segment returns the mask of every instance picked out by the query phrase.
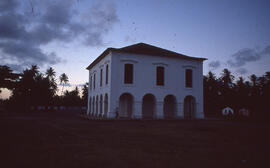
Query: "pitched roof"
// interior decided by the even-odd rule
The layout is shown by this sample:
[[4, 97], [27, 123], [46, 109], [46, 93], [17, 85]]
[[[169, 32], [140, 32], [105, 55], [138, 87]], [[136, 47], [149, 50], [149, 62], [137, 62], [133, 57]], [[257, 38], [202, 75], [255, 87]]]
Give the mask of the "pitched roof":
[[171, 57], [185, 59], [192, 60], [203, 61], [207, 59], [205, 58], [200, 58], [187, 56], [182, 54], [171, 51], [154, 46], [148, 44], [142, 43], [139, 43], [132, 45], [121, 48], [108, 48], [96, 59], [85, 69], [90, 69], [95, 65], [108, 54], [112, 51], [112, 52], [127, 53], [140, 54], [145, 55], [156, 56]]

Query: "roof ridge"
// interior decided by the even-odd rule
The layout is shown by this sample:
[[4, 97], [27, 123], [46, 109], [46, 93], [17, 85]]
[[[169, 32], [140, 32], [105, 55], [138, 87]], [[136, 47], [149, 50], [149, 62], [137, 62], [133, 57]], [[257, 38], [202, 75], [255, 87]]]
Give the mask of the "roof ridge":
[[139, 43], [138, 43], [120, 48], [108, 48], [97, 58], [86, 68], [89, 69], [92, 67], [104, 57], [109, 53], [112, 51], [117, 52], [129, 53], [145, 55], [154, 56], [159, 56], [175, 58], [189, 59], [192, 60], [203, 61], [207, 59], [205, 58], [201, 58], [188, 56], [183, 54], [172, 51], [159, 47], [157, 47], [153, 45], [141, 42]]

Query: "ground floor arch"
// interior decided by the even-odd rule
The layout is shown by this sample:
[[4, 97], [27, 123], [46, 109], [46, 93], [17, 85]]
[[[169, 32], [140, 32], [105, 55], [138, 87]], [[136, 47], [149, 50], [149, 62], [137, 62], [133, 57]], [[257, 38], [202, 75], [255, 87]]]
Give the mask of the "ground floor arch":
[[134, 104], [133, 100], [133, 96], [129, 93], [125, 93], [121, 95], [119, 99], [119, 117], [122, 118], [131, 118], [133, 113], [133, 104]]
[[184, 118], [186, 119], [190, 119], [195, 118], [196, 108], [196, 102], [194, 97], [190, 95], [188, 96], [186, 96], [184, 100]]
[[177, 102], [175, 96], [171, 95], [167, 95], [164, 99], [163, 104], [163, 111], [164, 117], [165, 119], [169, 119], [176, 118], [177, 114]]
[[88, 104], [88, 115], [91, 115], [92, 109], [92, 98], [90, 97]]
[[96, 96], [96, 108], [95, 106], [96, 110], [95, 116], [98, 116], [98, 107], [99, 105], [98, 96]]
[[91, 115], [94, 116], [95, 110], [95, 97], [93, 96], [92, 104], [92, 108]]
[[155, 96], [151, 94], [147, 94], [143, 97], [142, 104], [142, 117], [145, 119], [153, 119], [155, 115], [156, 101]]
[[100, 95], [100, 99], [99, 112], [99, 117], [102, 117], [103, 111], [103, 97], [104, 96]]
[[104, 117], [107, 117], [108, 113], [108, 94], [106, 93], [104, 97]]

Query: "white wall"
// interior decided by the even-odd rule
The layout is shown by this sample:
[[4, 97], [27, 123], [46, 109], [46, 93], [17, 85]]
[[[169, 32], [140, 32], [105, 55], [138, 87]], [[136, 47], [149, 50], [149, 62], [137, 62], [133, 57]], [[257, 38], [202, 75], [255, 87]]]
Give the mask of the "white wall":
[[[151, 56], [121, 53], [113, 52], [104, 57], [102, 60], [89, 70], [89, 98], [98, 95], [100, 101], [100, 94], [103, 94], [103, 102], [105, 97], [105, 93], [107, 93], [109, 98], [108, 105], [108, 115], [105, 117], [114, 118], [115, 116], [115, 108], [119, 106], [119, 98], [124, 93], [128, 93], [132, 94], [134, 102], [133, 113], [133, 118], [142, 118], [142, 102], [143, 96], [149, 93], [154, 95], [156, 99], [156, 118], [163, 118], [163, 104], [164, 98], [168, 95], [174, 95], [177, 102], [177, 117], [183, 117], [184, 99], [186, 96], [191, 95], [196, 99], [196, 118], [204, 118], [203, 109], [203, 82], [202, 61], [197, 61], [174, 58], [170, 58], [158, 56]], [[124, 64], [131, 62], [134, 66], [133, 84], [124, 84]], [[156, 66], [163, 66], [165, 69], [165, 86], [156, 86]], [[193, 88], [185, 88], [185, 69], [193, 69]], [[91, 90], [90, 89], [90, 76], [94, 76], [96, 72], [96, 88]], [[109, 64], [109, 81], [107, 86], [105, 83], [106, 64]], [[100, 69], [103, 68], [103, 84], [100, 88]], [[88, 114], [90, 112], [88, 107]], [[103, 111], [104, 113], [104, 106]]]
[[[178, 116], [181, 117], [183, 116], [183, 107], [184, 99], [187, 95], [191, 95], [195, 97], [197, 105], [196, 106], [197, 111], [196, 114], [196, 118], [203, 118], [203, 90], [202, 61], [197, 61], [187, 60], [175, 58], [171, 58], [156, 56], [150, 56], [140, 55], [121, 53], [112, 53], [112, 80], [111, 101], [111, 108], [112, 113], [118, 105], [119, 101], [119, 97], [124, 93], [129, 93], [133, 95], [134, 101], [134, 109], [135, 113], [134, 118], [141, 117], [141, 105], [144, 94], [150, 93], [154, 95], [156, 99], [157, 105], [157, 110], [156, 118], [163, 118], [163, 101], [165, 97], [170, 94], [175, 96], [177, 100]], [[134, 65], [134, 69], [133, 84], [124, 84], [124, 63], [131, 63]], [[165, 67], [165, 86], [156, 86], [156, 66], [160, 66], [160, 65]], [[185, 88], [185, 69], [190, 68], [193, 70], [193, 88]]]
[[[89, 70], [89, 75], [88, 98], [88, 105], [87, 114], [90, 114], [89, 104], [90, 96], [92, 99], [94, 95], [95, 99], [96, 99], [97, 94], [98, 96], [100, 101], [100, 96], [102, 93], [103, 101], [104, 102], [106, 93], [108, 94], [108, 108], [109, 106], [110, 107], [110, 102], [111, 79], [111, 60], [112, 56], [110, 52], [107, 56], [106, 56], [99, 62], [93, 67]], [[109, 67], [108, 83], [106, 86], [106, 66], [108, 63]], [[102, 82], [102, 86], [100, 88], [100, 69], [103, 69], [103, 74], [102, 78], [103, 78]], [[93, 87], [94, 74], [96, 74], [96, 85], [94, 90]], [[90, 87], [90, 79], [92, 75], [92, 90]], [[103, 102], [103, 114], [104, 112], [104, 104]], [[108, 111], [110, 110], [110, 108], [109, 107]]]

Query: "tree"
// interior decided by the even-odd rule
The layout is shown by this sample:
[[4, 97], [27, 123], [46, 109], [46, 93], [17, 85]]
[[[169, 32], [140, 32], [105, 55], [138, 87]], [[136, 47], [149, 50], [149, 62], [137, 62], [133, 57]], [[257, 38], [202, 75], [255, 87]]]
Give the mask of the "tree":
[[48, 70], [47, 68], [46, 74], [46, 78], [48, 79], [50, 87], [50, 89], [52, 96], [54, 96], [57, 90], [57, 84], [55, 79], [56, 73], [52, 67], [51, 66]]
[[221, 73], [221, 78], [220, 78], [224, 86], [224, 87], [229, 88], [234, 87], [232, 86], [234, 78], [234, 77], [229, 70], [225, 68], [223, 71], [222, 75]]
[[86, 104], [87, 106], [88, 96], [88, 83], [86, 83], [83, 85], [82, 92], [82, 100], [85, 106]]
[[64, 85], [66, 85], [67, 84], [69, 80], [68, 81], [68, 76], [64, 73], [62, 74], [61, 74], [59, 78], [60, 82], [60, 86], [62, 83], [62, 94], [63, 96], [63, 91]]
[[19, 78], [20, 75], [15, 73], [13, 73], [13, 71], [7, 66], [0, 66], [0, 88], [4, 88], [11, 89], [11, 90], [15, 88], [16, 83]]
[[221, 108], [220, 93], [220, 80], [216, 78], [215, 74], [213, 74], [210, 70], [209, 73], [205, 76], [204, 77], [204, 109], [206, 117], [217, 117], [220, 115], [219, 112]]
[[78, 87], [75, 87], [75, 89], [71, 91], [68, 91], [66, 90], [62, 98], [63, 100], [63, 104], [66, 106], [81, 106], [82, 104], [81, 97], [80, 99]]

